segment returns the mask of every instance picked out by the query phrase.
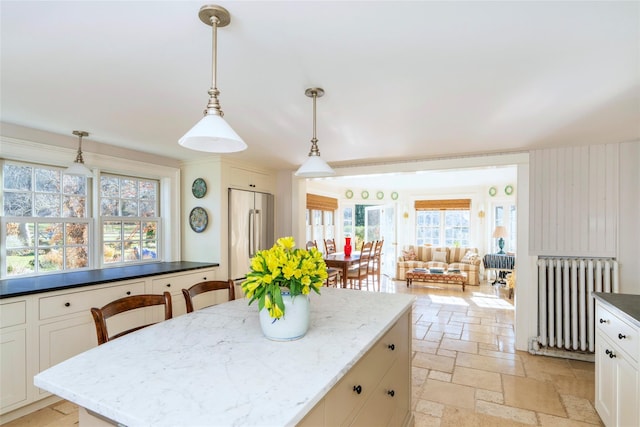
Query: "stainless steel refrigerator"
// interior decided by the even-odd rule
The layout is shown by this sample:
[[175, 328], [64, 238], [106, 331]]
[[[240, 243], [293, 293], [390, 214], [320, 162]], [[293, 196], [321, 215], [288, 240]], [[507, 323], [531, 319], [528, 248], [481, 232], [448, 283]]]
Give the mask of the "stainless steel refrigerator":
[[244, 279], [250, 268], [250, 261], [257, 251], [270, 248], [274, 245], [274, 228], [275, 224], [274, 213], [274, 198], [273, 194], [234, 189], [228, 189], [229, 203], [229, 228], [229, 278], [238, 281]]

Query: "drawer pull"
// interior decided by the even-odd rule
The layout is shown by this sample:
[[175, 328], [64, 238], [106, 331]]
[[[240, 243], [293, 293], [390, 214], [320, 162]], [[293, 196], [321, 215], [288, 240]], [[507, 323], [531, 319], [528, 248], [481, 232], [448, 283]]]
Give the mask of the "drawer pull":
[[353, 392], [354, 390], [357, 394], [361, 394], [362, 390], [362, 389], [361, 385], [358, 385], [353, 387]]
[[615, 358], [616, 356], [613, 351], [611, 351], [607, 349], [606, 348], [605, 353], [611, 358]]
[[70, 302], [66, 302], [64, 305], [66, 306], [64, 307], [70, 307], [71, 303], [70, 305]]
[[392, 352], [393, 351], [395, 350], [395, 346], [394, 344], [390, 344], [389, 346], [388, 344], [388, 350], [389, 348]]
[[600, 324], [607, 323], [609, 323], [609, 321], [601, 318], [600, 317], [599, 322]]
[[392, 397], [394, 397], [395, 393], [394, 390], [390, 390], [386, 392], [388, 393], [387, 394]]
[[624, 335], [620, 333], [619, 332], [618, 337], [620, 340], [625, 339], [626, 339], [626, 335]]
[[127, 291], [126, 294], [127, 295], [131, 295], [131, 291]]
[[203, 276], [203, 280], [207, 280], [207, 279], [206, 275], [204, 278]]
[[171, 287], [171, 284], [169, 283], [165, 285], [167, 286], [165, 287]]

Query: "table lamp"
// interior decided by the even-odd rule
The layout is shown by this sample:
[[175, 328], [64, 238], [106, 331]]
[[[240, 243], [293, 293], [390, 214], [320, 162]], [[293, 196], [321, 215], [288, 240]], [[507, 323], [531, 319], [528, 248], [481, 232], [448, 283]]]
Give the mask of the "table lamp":
[[508, 233], [506, 227], [504, 226], [496, 226], [492, 236], [494, 238], [498, 238], [498, 246], [500, 250], [499, 250], [498, 254], [506, 254], [503, 250], [505, 242], [504, 243], [504, 238], [508, 237]]

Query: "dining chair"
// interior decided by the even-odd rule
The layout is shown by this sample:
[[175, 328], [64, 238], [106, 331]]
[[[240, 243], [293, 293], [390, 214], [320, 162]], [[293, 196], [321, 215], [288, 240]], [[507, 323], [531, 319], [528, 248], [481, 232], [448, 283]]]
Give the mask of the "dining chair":
[[381, 261], [382, 247], [385, 240], [378, 240], [374, 245], [371, 262], [371, 269], [369, 273], [372, 277], [374, 284], [377, 284], [377, 289], [379, 292], [380, 288], [381, 266]]
[[107, 304], [101, 308], [91, 308], [91, 313], [93, 317], [96, 329], [98, 346], [114, 339], [146, 327], [155, 323], [142, 324], [109, 336], [107, 324], [107, 319], [120, 314], [133, 310], [141, 308], [157, 306], [164, 306], [164, 320], [172, 319], [172, 309], [171, 296], [169, 292], [165, 292], [161, 295], [157, 294], [151, 294], [133, 295], [118, 299]]
[[[182, 289], [182, 292], [185, 299], [186, 307], [186, 312], [190, 313], [194, 311], [194, 297], [207, 292], [211, 292], [219, 290], [228, 290], [228, 300], [231, 301], [235, 299], [235, 285], [232, 279], [225, 281], [219, 281], [215, 280], [203, 281], [195, 284], [188, 289]], [[209, 305], [215, 305], [214, 303]]]
[[365, 242], [362, 246], [360, 256], [359, 264], [351, 269], [347, 273], [347, 278], [352, 289], [356, 282], [358, 285], [358, 289], [362, 289], [363, 282], [366, 282], [368, 289], [368, 277], [371, 266], [373, 247], [373, 242]]
[[325, 255], [330, 254], [336, 253], [337, 249], [334, 239], [324, 239]]
[[[332, 286], [336, 287], [340, 281], [340, 270], [335, 268], [328, 267], [327, 272], [328, 276], [325, 282], [325, 286]], [[318, 249], [316, 240], [306, 242], [306, 249], [309, 250], [312, 248]]]

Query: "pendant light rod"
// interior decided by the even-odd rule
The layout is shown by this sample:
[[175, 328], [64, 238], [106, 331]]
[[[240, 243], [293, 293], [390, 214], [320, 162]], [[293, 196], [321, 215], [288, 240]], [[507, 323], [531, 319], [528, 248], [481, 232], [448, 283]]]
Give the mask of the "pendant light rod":
[[309, 156], [320, 156], [320, 152], [317, 144], [318, 140], [316, 136], [316, 125], [317, 121], [316, 116], [316, 101], [318, 97], [322, 97], [324, 94], [324, 90], [320, 88], [310, 88], [305, 91], [305, 95], [313, 98], [313, 136], [311, 140], [312, 145], [310, 151]]
[[227, 26], [230, 22], [230, 15], [228, 11], [220, 6], [212, 5], [204, 5], [199, 12], [199, 17], [202, 22], [212, 27], [212, 73], [211, 86], [208, 92], [209, 96], [209, 101], [204, 114], [215, 114], [223, 118], [224, 114], [221, 109], [218, 97], [220, 93], [217, 87], [217, 29]]
[[71, 133], [79, 137], [79, 142], [76, 159], [75, 158], [75, 163], [85, 164], [84, 163], [82, 151], [82, 138], [90, 135], [89, 134], [89, 133], [85, 131], [81, 131], [75, 130]]

